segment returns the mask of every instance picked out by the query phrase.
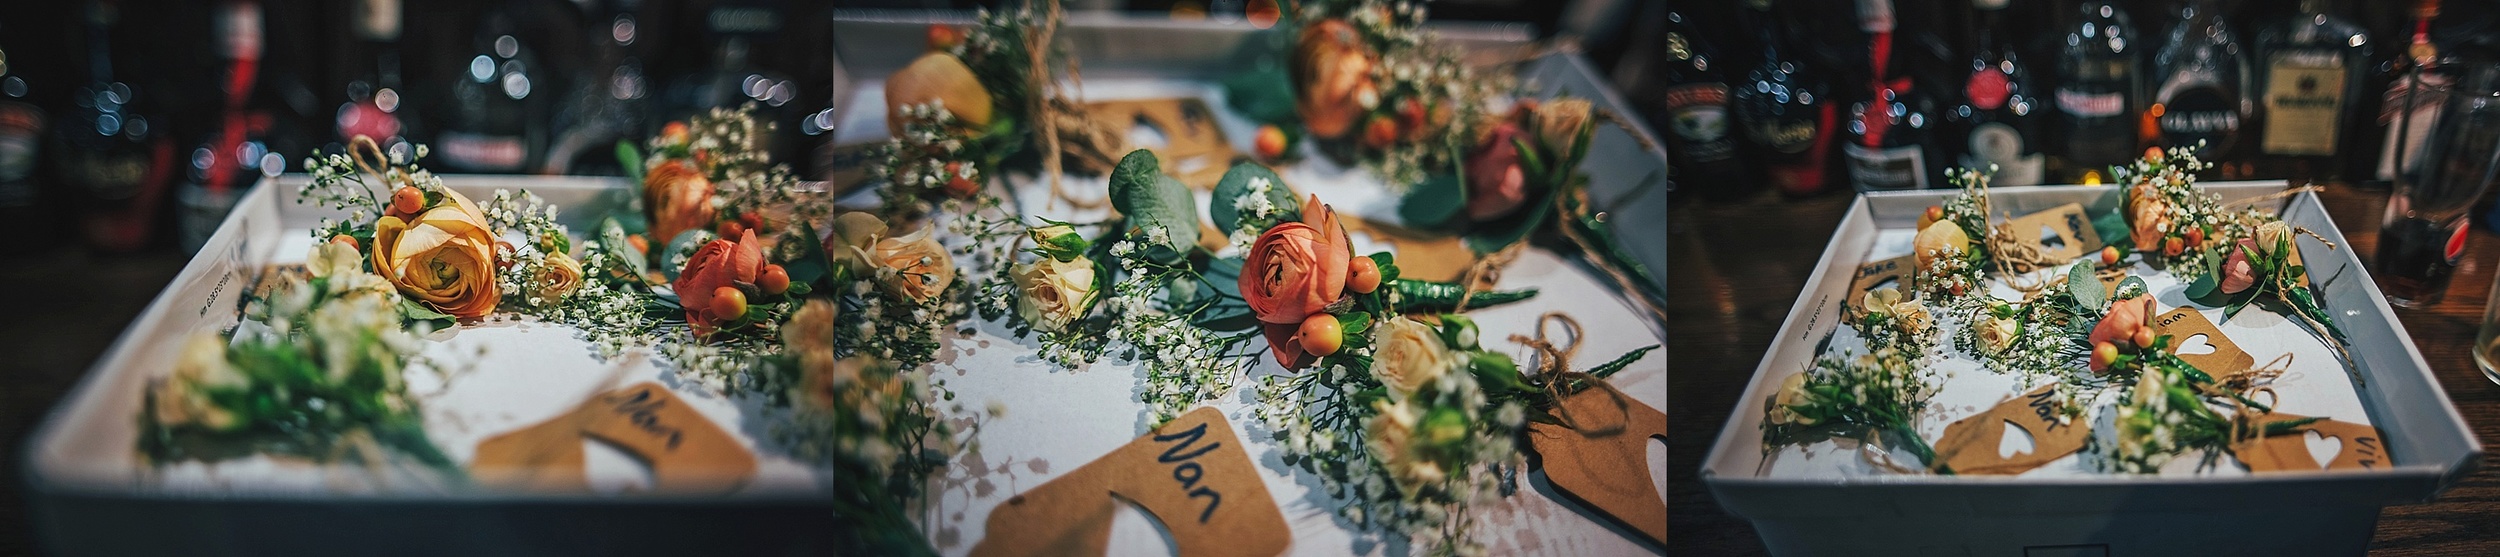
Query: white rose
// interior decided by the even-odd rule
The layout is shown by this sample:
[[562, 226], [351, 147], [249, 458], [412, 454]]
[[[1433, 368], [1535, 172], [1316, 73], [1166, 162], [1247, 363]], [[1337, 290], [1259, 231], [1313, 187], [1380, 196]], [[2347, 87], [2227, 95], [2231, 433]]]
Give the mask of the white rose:
[[1367, 452], [1384, 467], [1402, 493], [1409, 493], [1441, 475], [1439, 468], [1415, 453], [1412, 437], [1420, 417], [1415, 408], [1403, 401], [1392, 402], [1376, 400], [1373, 404], [1378, 413], [1365, 424], [1367, 434], [1366, 445]]
[[312, 277], [330, 277], [345, 272], [362, 272], [364, 257], [356, 248], [341, 243], [324, 241], [315, 243], [308, 254], [306, 265]]
[[1013, 272], [1015, 283], [1021, 293], [1017, 306], [1018, 315], [1027, 321], [1036, 331], [1057, 332], [1089, 309], [1096, 296], [1096, 270], [1092, 260], [1081, 257], [1066, 262], [1045, 256], [1032, 263], [1018, 266]]
[[1914, 301], [1894, 302], [1890, 312], [1896, 320], [1897, 327], [1903, 332], [1909, 334], [1917, 334], [1925, 330], [1930, 321], [1929, 315], [1922, 305]]
[[1999, 353], [2012, 345], [2020, 330], [2020, 323], [2010, 319], [1997, 318], [1990, 320], [1982, 325], [1978, 331], [1978, 335], [1982, 345], [1991, 354]]
[[1372, 371], [1375, 377], [1391, 390], [1396, 399], [1404, 400], [1424, 386], [1448, 373], [1455, 359], [1432, 327], [1401, 316], [1394, 316], [1378, 323]]
[[2287, 224], [2279, 220], [2265, 223], [2257, 227], [2254, 232], [2255, 240], [2260, 253], [2266, 255], [2273, 255], [2279, 244], [2289, 238], [2292, 232]]
[[246, 381], [226, 357], [224, 339], [212, 333], [200, 333], [192, 336], [184, 344], [173, 367], [173, 377], [157, 385], [154, 403], [158, 422], [169, 425], [197, 425], [213, 430], [228, 430], [238, 425], [236, 417], [228, 410], [214, 406], [207, 396], [207, 390], [213, 388], [230, 388], [243, 385]]
[[1773, 423], [1793, 423], [1801, 425], [1813, 425], [1816, 420], [1799, 415], [1792, 410], [1793, 407], [1811, 403], [1814, 397], [1806, 389], [1807, 376], [1804, 372], [1791, 375], [1784, 380], [1774, 401], [1775, 406], [1770, 413]]

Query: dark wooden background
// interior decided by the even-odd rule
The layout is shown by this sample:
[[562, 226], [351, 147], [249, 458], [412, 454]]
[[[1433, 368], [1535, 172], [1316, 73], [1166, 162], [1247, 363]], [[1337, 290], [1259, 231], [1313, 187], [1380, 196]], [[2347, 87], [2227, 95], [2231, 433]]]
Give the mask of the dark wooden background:
[[[1724, 512], [1698, 478], [1698, 469], [1854, 197], [1837, 193], [1790, 202], [1767, 194], [1739, 202], [1681, 201], [1670, 213], [1669, 327], [1670, 415], [1669, 463], [1670, 553], [1677, 555], [1758, 555], [1766, 552], [1751, 524]], [[2486, 446], [2500, 445], [2500, 387], [2484, 378], [2472, 360], [2471, 351], [2500, 259], [2500, 237], [2480, 228], [2471, 234], [2463, 264], [2452, 282], [2445, 301], [2425, 310], [2397, 310], [2400, 319], [2458, 410]], [[2500, 468], [2488, 455], [2478, 472], [2427, 504], [2388, 507], [2383, 511], [2372, 546], [2372, 555], [2500, 555]], [[2335, 185], [2320, 194], [2331, 216], [2366, 262], [2372, 257], [2387, 192]]]

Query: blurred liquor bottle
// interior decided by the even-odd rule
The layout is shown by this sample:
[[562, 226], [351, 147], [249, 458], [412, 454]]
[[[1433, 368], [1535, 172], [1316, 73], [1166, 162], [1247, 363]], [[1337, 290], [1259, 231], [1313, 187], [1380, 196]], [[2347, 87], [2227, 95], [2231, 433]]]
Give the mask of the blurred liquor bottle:
[[787, 20], [783, 4], [758, 0], [720, 0], [707, 8], [704, 28], [715, 46], [708, 66], [677, 81], [669, 90], [672, 119], [682, 118], [717, 108], [734, 108], [750, 104], [757, 106], [756, 119], [774, 124], [773, 133], [758, 136], [758, 147], [771, 152], [776, 161], [790, 162], [795, 169], [807, 154], [798, 146], [800, 107], [789, 103], [798, 97], [799, 83], [778, 69], [759, 64], [757, 59], [776, 53], [756, 51], [757, 45], [778, 45], [773, 39], [783, 34]]
[[571, 90], [556, 116], [555, 128], [562, 131], [551, 140], [541, 172], [581, 175], [622, 175], [613, 147], [619, 140], [639, 144], [647, 131], [649, 84], [635, 46], [640, 40], [641, 30], [635, 13], [640, 0], [600, 0], [589, 2], [585, 9], [590, 63], [583, 65], [574, 77]]
[[107, 252], [126, 252], [145, 248], [150, 242], [174, 164], [174, 147], [148, 117], [140, 114], [138, 100], [143, 91], [115, 77], [114, 31], [122, 19], [118, 2], [98, 0], [86, 3], [81, 28], [84, 38], [84, 84], [75, 93], [66, 119], [54, 127], [61, 144], [55, 151], [60, 177], [76, 193], [80, 230], [90, 246]]
[[2162, 47], [2154, 54], [2154, 71], [2158, 77], [2153, 90], [2153, 103], [2143, 115], [2154, 144], [2167, 147], [2192, 147], [2203, 144], [2196, 152], [2203, 161], [2219, 164], [2226, 178], [2246, 177], [2252, 144], [2243, 132], [2253, 125], [2255, 104], [2247, 89], [2247, 55], [2219, 0], [2189, 0], [2180, 10], [2179, 22], [2172, 26]]
[[2400, 53], [2381, 69], [2386, 85], [2376, 123], [2383, 133], [2374, 177], [2382, 183], [2396, 179], [2398, 172], [2410, 172], [2421, 163], [2420, 157], [2442, 105], [2440, 92], [2453, 84], [2454, 54], [2444, 50], [2433, 42], [2431, 30], [2441, 11], [2440, 0], [2419, 0], [2414, 6], [2410, 38]]
[[1666, 60], [1664, 111], [1668, 129], [1665, 135], [1671, 160], [1677, 164], [1670, 169], [1681, 189], [1714, 199], [1732, 199], [1746, 197], [1759, 189], [1759, 184], [1752, 176], [1739, 154], [1735, 131], [1738, 123], [1729, 112], [1729, 88], [1720, 71], [1718, 53], [1685, 13], [1669, 10], [1665, 32]]
[[347, 99], [335, 112], [335, 131], [340, 142], [348, 142], [359, 136], [370, 137], [386, 152], [404, 157], [413, 155], [412, 138], [421, 136], [413, 127], [424, 121], [415, 114], [415, 104], [404, 97], [407, 89], [403, 81], [402, 53], [399, 46], [404, 14], [400, 0], [359, 0], [351, 4], [349, 25], [356, 45], [348, 57], [350, 66]]
[[1852, 182], [1859, 191], [1905, 190], [1944, 186], [1942, 172], [1952, 159], [1941, 146], [1935, 89], [1941, 87], [1919, 67], [1922, 61], [1932, 61], [1917, 33], [1903, 28], [1891, 0], [1860, 0], [1859, 6], [1862, 28], [1870, 35], [1869, 62], [1872, 78], [1867, 99], [1851, 105], [1844, 150]]
[[2009, 0], [1970, 0], [1971, 23], [1961, 97], [1947, 117], [1968, 131], [1968, 146], [1958, 165], [1981, 171], [1994, 167], [1991, 184], [2009, 186], [2039, 185], [2043, 180], [2046, 165], [2039, 147], [2047, 108], [2028, 62], [2011, 39], [2021, 31], [2020, 20], [2010, 16]]
[[558, 92], [540, 90], [551, 85], [545, 78], [549, 73], [537, 51], [536, 38], [525, 32], [511, 5], [499, 3], [486, 9], [472, 32], [459, 78], [451, 80], [449, 103], [441, 107], [449, 113], [431, 149], [446, 169], [477, 173], [517, 173], [538, 168], [548, 140], [546, 100]]
[[2262, 156], [2260, 165], [2265, 174], [2291, 178], [2297, 183], [2343, 178], [2343, 156], [2355, 152], [2352, 148], [2364, 134], [2357, 129], [2369, 125], [2369, 117], [2353, 107], [2362, 93], [2372, 47], [2366, 30], [2332, 13], [2330, 0], [2301, 0], [2298, 12], [2260, 30], [2256, 43], [2257, 85], [2264, 118], [2257, 130]]
[[2109, 180], [2108, 167], [2123, 164], [2140, 153], [2137, 115], [2142, 93], [2140, 57], [2146, 48], [2141, 30], [2122, 7], [2107, 1], [2084, 1], [2067, 14], [2072, 20], [2063, 26], [2063, 47], [2057, 64], [2059, 85], [2052, 95], [2060, 129], [2058, 147], [2049, 159], [2055, 181], [2097, 185]]
[[[46, 203], [41, 161], [43, 142], [50, 122], [41, 106], [33, 98], [36, 85], [33, 60], [25, 56], [30, 51], [20, 46], [36, 27], [31, 18], [13, 18], [0, 22], [0, 253], [18, 253], [37, 250], [50, 245], [55, 234], [52, 213]], [[48, 87], [57, 87], [51, 83], [42, 83]]]
[[265, 42], [264, 9], [258, 0], [227, 0], [216, 5], [212, 35], [220, 70], [217, 76], [214, 114], [188, 158], [186, 177], [177, 193], [176, 229], [178, 243], [185, 252], [196, 252], [221, 224], [241, 193], [264, 176], [273, 176], [284, 169], [286, 157], [270, 149], [266, 139], [272, 120], [267, 112], [251, 106], [257, 91]]
[[1824, 188], [1832, 143], [1830, 131], [1837, 129], [1837, 109], [1829, 94], [1830, 88], [1826, 76], [1804, 59], [1786, 24], [1775, 14], [1771, 0], [1747, 0], [1746, 26], [1756, 31], [1762, 57], [1733, 89], [1732, 101], [1747, 136], [1758, 154], [1769, 183], [1784, 195], [1799, 197], [1815, 194]]

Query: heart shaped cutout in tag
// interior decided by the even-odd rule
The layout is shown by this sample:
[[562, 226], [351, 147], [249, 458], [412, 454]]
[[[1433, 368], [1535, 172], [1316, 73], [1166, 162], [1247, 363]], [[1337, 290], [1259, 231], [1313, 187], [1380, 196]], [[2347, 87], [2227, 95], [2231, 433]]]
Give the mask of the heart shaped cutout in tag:
[[[2152, 324], [2158, 334], [2169, 335], [2175, 352], [2181, 360], [2211, 375], [2216, 375], [2244, 370], [2255, 364], [2254, 358], [2224, 335], [2214, 323], [2194, 308], [2180, 307], [2157, 317]], [[2199, 354], [2191, 354], [2182, 343], [2198, 337], [2203, 337], [2198, 343], [2210, 347], [2212, 351]]]
[[[2331, 420], [2318, 420], [2279, 434], [2253, 438], [2235, 443], [2231, 449], [2235, 457], [2252, 472], [2378, 469], [2391, 464], [2378, 431], [2374, 426]], [[2275, 413], [2258, 420], [2261, 425], [2304, 419], [2296, 415]], [[2335, 449], [2331, 452], [2320, 451], [2330, 445]]]
[[[1941, 471], [1967, 475], [2010, 475], [2025, 472], [2080, 450], [2091, 432], [2086, 426], [2061, 417], [2061, 407], [2054, 385], [2041, 387], [1948, 425], [1943, 435], [1934, 446], [1936, 460], [1931, 464]], [[2019, 446], [2028, 450], [2010, 451], [2019, 442], [2008, 439], [2020, 437]]]
[[2040, 247], [2042, 254], [2057, 260], [2071, 260], [2099, 250], [2106, 245], [2093, 226], [2088, 214], [2079, 203], [2069, 203], [2057, 207], [2013, 218], [2008, 223], [2017, 240]]

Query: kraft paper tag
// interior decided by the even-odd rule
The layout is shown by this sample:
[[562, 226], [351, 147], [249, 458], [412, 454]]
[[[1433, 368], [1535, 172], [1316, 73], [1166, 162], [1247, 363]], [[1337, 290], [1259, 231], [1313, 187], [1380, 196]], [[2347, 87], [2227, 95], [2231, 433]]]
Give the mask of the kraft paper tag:
[[[2009, 225], [2015, 237], [2023, 242], [2040, 246], [2045, 255], [2058, 260], [2071, 260], [2099, 250], [2105, 245], [2092, 224], [2091, 219], [2080, 204], [2071, 203], [2050, 209], [2013, 218]], [[2054, 239], [2043, 233], [2055, 234]]]
[[1057, 555], [1104, 555], [1118, 498], [1134, 502], [1157, 518], [1175, 542], [1179, 556], [1275, 556], [1288, 549], [1291, 539], [1289, 528], [1243, 445], [1219, 410], [1202, 406], [1094, 461], [1008, 500], [993, 511], [986, 521], [987, 536], [970, 553], [976, 556]]
[[1846, 300], [1847, 307], [1855, 313], [1863, 313], [1866, 309], [1864, 305], [1865, 293], [1890, 280], [1897, 280], [1904, 299], [1914, 299], [1916, 290], [1910, 285], [1916, 265], [1915, 255], [1906, 255], [1895, 258], [1866, 263], [1857, 270], [1850, 292]]
[[[2371, 426], [2331, 420], [2320, 420], [2297, 428], [2295, 433], [2267, 436], [2235, 444], [2232, 449], [2235, 456], [2253, 472], [2370, 469], [2380, 468], [2387, 460], [2378, 430]], [[2313, 455], [2312, 444], [2335, 443], [2334, 459], [2321, 465]], [[2305, 418], [2301, 416], [2277, 413], [2268, 415], [2261, 423], [2270, 423]]]
[[[2253, 356], [2231, 342], [2214, 323], [2193, 308], [2181, 307], [2160, 315], [2153, 323], [2156, 333], [2172, 336], [2171, 348], [2183, 361], [2211, 375], [2234, 372], [2246, 369], [2255, 364]], [[2209, 345], [2213, 350], [2208, 353], [2189, 353], [2193, 344]]]
[[1651, 439], [1665, 439], [1667, 417], [1663, 412], [1625, 396], [1608, 384], [1598, 383], [1596, 387], [1563, 397], [1559, 411], [1577, 428], [1542, 422], [1530, 422], [1529, 439], [1549, 480], [1557, 489], [1658, 544], [1666, 544], [1667, 509], [1651, 480], [1647, 450]]
[[1235, 153], [1213, 116], [1213, 112], [1203, 100], [1191, 98], [1169, 98], [1113, 101], [1089, 103], [1086, 108], [1086, 118], [1111, 128], [1125, 131], [1141, 126], [1150, 127], [1164, 139], [1164, 146], [1147, 148], [1157, 156], [1166, 172], [1196, 190], [1211, 190], [1229, 168]]
[[481, 483], [518, 489], [572, 491], [586, 490], [581, 440], [586, 437], [606, 442], [640, 459], [652, 469], [654, 491], [673, 493], [725, 493], [735, 490], [753, 476], [757, 465], [754, 456], [730, 435], [657, 383], [648, 382], [596, 395], [575, 410], [537, 425], [490, 438], [480, 444], [471, 472]]
[[[1374, 239], [1392, 244], [1397, 255], [1401, 278], [1443, 282], [1454, 282], [1462, 279], [1469, 267], [1473, 266], [1482, 256], [1466, 245], [1462, 237], [1424, 232], [1370, 221], [1348, 214], [1340, 213], [1340, 220], [1350, 233], [1367, 233]], [[1218, 241], [1224, 241], [1223, 234], [1202, 234], [1202, 238], [1211, 236]], [[1493, 288], [1492, 284], [1477, 284], [1474, 288]]]
[[[2090, 434], [2089, 426], [2081, 423], [2059, 423], [2054, 384], [2037, 389], [2001, 403], [1984, 412], [1949, 424], [1935, 447], [1936, 459], [1954, 473], [1965, 475], [2009, 475], [2023, 473], [2080, 450]], [[2018, 428], [2032, 439], [2032, 450], [2005, 456], [2002, 449], [2009, 427]]]

